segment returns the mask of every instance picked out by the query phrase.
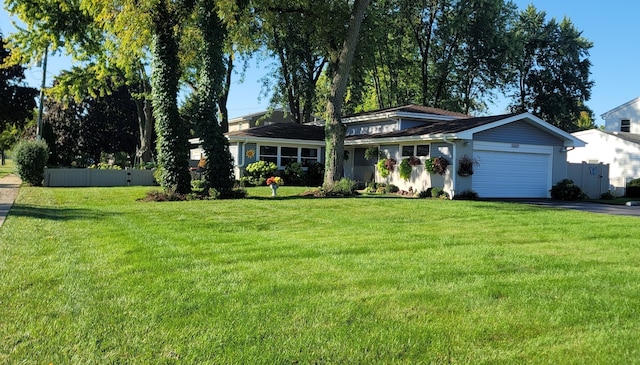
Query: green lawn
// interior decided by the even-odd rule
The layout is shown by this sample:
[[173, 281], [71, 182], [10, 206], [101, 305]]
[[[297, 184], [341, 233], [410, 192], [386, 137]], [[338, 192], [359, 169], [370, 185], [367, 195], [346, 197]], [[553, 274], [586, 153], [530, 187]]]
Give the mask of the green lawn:
[[12, 160], [8, 159], [5, 160], [5, 165], [0, 165], [0, 178], [1, 178], [7, 175], [15, 173], [15, 165], [14, 165]]
[[640, 363], [640, 222], [637, 218], [593, 214], [508, 203], [376, 198], [326, 199], [295, 198], [300, 189], [286, 186], [277, 191], [282, 198], [268, 199], [269, 187], [250, 188], [251, 198], [243, 200], [148, 203], [136, 202], [149, 188], [24, 188], [0, 232], [0, 364], [193, 364], [618, 364]]

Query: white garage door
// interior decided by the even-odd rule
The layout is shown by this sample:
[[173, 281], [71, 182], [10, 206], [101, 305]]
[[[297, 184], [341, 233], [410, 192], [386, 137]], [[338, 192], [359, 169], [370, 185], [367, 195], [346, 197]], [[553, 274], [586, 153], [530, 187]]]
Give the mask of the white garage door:
[[549, 189], [551, 188], [552, 148], [547, 146], [530, 146], [495, 144], [476, 142], [474, 146], [474, 155], [480, 164], [474, 168], [473, 183], [473, 189], [482, 198], [544, 198], [549, 197]]

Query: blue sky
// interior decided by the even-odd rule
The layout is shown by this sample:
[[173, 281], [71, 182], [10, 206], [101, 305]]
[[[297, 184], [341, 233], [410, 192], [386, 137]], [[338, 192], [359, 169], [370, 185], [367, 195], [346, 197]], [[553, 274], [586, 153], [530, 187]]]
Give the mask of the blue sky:
[[[586, 104], [595, 112], [596, 123], [602, 124], [601, 114], [639, 96], [640, 96], [640, 73], [637, 68], [640, 57], [640, 47], [636, 44], [640, 31], [636, 24], [636, 19], [640, 11], [640, 1], [632, 0], [617, 0], [613, 2], [590, 0], [515, 0], [516, 5], [522, 10], [532, 3], [538, 10], [545, 10], [548, 18], [555, 17], [558, 21], [567, 16], [579, 30], [583, 31], [583, 36], [595, 44], [590, 52], [592, 79], [595, 83], [591, 98]], [[264, 110], [268, 104], [268, 98], [260, 97], [262, 86], [260, 79], [268, 73], [272, 66], [268, 61], [259, 62], [251, 60], [243, 81], [239, 82], [239, 75], [234, 75], [235, 79], [233, 83], [228, 104], [230, 118]], [[69, 68], [69, 59], [50, 56], [47, 75], [47, 84], [50, 85], [52, 79], [61, 69]], [[39, 87], [42, 79], [42, 69], [32, 65], [26, 70], [27, 82], [35, 87]], [[0, 12], [0, 27], [5, 37], [13, 31], [7, 12], [3, 8]], [[490, 106], [490, 114], [498, 114], [504, 112], [505, 102]]]

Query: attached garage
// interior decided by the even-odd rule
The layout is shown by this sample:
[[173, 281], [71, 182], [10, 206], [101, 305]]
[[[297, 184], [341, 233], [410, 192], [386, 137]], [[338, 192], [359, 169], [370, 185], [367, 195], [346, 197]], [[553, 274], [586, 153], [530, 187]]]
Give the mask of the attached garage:
[[526, 145], [482, 142], [474, 142], [474, 156], [479, 163], [475, 170], [472, 183], [473, 189], [480, 197], [487, 198], [549, 198], [549, 190], [552, 185], [552, 161], [553, 148], [549, 146]]

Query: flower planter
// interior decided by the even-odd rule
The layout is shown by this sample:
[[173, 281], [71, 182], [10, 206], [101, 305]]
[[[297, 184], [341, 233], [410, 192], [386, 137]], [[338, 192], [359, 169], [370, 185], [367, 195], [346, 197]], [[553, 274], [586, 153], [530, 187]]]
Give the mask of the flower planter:
[[270, 187], [272, 191], [272, 197], [278, 196], [277, 195], [277, 190], [279, 186], [277, 185], [279, 184], [270, 184]]

